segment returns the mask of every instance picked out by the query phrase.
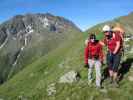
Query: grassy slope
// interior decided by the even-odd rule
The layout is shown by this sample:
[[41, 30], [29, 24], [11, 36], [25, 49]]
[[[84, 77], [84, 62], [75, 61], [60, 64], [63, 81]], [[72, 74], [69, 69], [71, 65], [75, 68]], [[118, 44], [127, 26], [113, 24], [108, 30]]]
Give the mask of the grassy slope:
[[[43, 79], [50, 77], [48, 74], [48, 77], [43, 77], [44, 76], [44, 72], [48, 70], [49, 74], [51, 69], [51, 71], [53, 71], [53, 69], [56, 73], [55, 68], [58, 68], [58, 64], [62, 62], [63, 61], [64, 61], [66, 60], [62, 58], [65, 58], [66, 54], [68, 57], [67, 52], [68, 52], [73, 48], [76, 46], [73, 44], [77, 43], [75, 44], [79, 43], [76, 41], [79, 41], [79, 38], [80, 38], [82, 37], [78, 36], [79, 37], [75, 42], [76, 43], [72, 43], [71, 39], [69, 42], [69, 40], [62, 46], [56, 50], [51, 53], [50, 53], [45, 57], [40, 58], [39, 60], [30, 65], [16, 76], [11, 80], [8, 82], [4, 84], [7, 85], [5, 84], [10, 84], [9, 87], [11, 86], [12, 88], [12, 85], [10, 85], [15, 83], [16, 85], [14, 86], [18, 86], [20, 87], [21, 85], [25, 87], [26, 85], [31, 85], [31, 83], [34, 83], [34, 82], [31, 82], [31, 80], [36, 81], [35, 82], [35, 84], [37, 84], [36, 82], [40, 82], [39, 81], [38, 79], [40, 76], [40, 79], [42, 75], [43, 78], [41, 79], [45, 78]], [[25, 78], [29, 78], [26, 76], [28, 76], [32, 73], [35, 74], [35, 75], [37, 78], [38, 81], [35, 80], [35, 77], [34, 80], [32, 79], [30, 80]], [[21, 80], [25, 80], [26, 81], [21, 82], [23, 81], [14, 81], [19, 79]], [[7, 87], [5, 90], [9, 88], [8, 87], [9, 86], [4, 86], [4, 85], [1, 87], [5, 87], [3, 88]], [[14, 94], [12, 90], [11, 88], [11, 93]], [[26, 88], [29, 90], [31, 90], [27, 88], [27, 87], [23, 89], [27, 89]], [[36, 76], [37, 72], [39, 74]], [[16, 91], [13, 88], [14, 92]], [[50, 81], [50, 80], [51, 79], [47, 80]], [[44, 84], [46, 84], [45, 81]], [[23, 87], [19, 88], [22, 89], [22, 88]], [[72, 53], [71, 56], [73, 53], [72, 51]], [[55, 74], [50, 74], [53, 75]], [[77, 35], [79, 35], [78, 33]], [[51, 72], [53, 73], [55, 72]], [[24, 82], [24, 84], [22, 83]], [[18, 89], [17, 87], [16, 89]], [[81, 41], [81, 38], [80, 40]], [[4, 94], [4, 91], [3, 92]], [[6, 94], [6, 91], [5, 92]]]
[[[77, 33], [77, 36], [73, 37], [69, 40], [67, 41], [58, 48], [50, 52], [45, 56], [40, 58], [36, 61], [26, 67], [20, 72], [11, 79], [4, 84], [0, 86], [0, 98], [3, 98], [11, 100], [17, 100], [19, 96], [21, 96], [27, 98], [31, 100], [38, 100], [42, 99], [47, 100], [67, 100], [86, 100], [90, 99], [93, 100], [108, 99], [119, 100], [117, 99], [123, 100], [127, 99], [132, 100], [133, 98], [132, 93], [133, 91], [132, 86], [133, 88], [133, 83], [128, 81], [128, 76], [131, 75], [133, 76], [133, 69], [129, 69], [131, 70], [126, 74], [124, 78], [120, 83], [121, 86], [120, 89], [117, 89], [109, 87], [108, 85], [105, 85], [107, 89], [107, 93], [99, 92], [101, 91], [96, 90], [94, 86], [91, 87], [87, 85], [87, 70], [83, 68], [83, 56], [84, 40], [86, 37], [86, 33], [85, 35]], [[79, 82], [71, 84], [61, 84], [57, 83], [59, 79], [59, 77], [70, 70], [74, 70], [79, 71], [81, 75], [81, 79]], [[50, 83], [55, 83], [56, 89], [57, 90], [56, 94], [52, 96], [48, 96], [46, 91], [49, 84], [52, 84]], [[100, 31], [103, 24], [99, 24], [87, 31], [91, 32], [89, 33], [96, 31], [94, 32], [98, 32]], [[119, 21], [128, 27], [133, 23], [126, 22], [130, 18], [127, 18], [127, 20], [125, 18], [116, 21]], [[127, 25], [124, 23], [130, 23]], [[131, 18], [133, 18], [132, 15]], [[105, 83], [106, 84], [106, 80]]]
[[[27, 98], [29, 100], [100, 100], [107, 99], [116, 100], [121, 99], [119, 100], [124, 100], [129, 99], [127, 100], [132, 100], [133, 98], [132, 94], [133, 90], [131, 87], [133, 87], [133, 83], [128, 81], [127, 76], [131, 74], [132, 76], [133, 74], [133, 69], [131, 69], [129, 73], [125, 75], [125, 79], [120, 82], [121, 87], [118, 89], [112, 88], [107, 85], [106, 84], [107, 92], [107, 93], [100, 92], [99, 90], [95, 89], [94, 85], [93, 87], [87, 85], [87, 70], [83, 68], [83, 56], [84, 40], [86, 36], [84, 36], [81, 34], [77, 34], [77, 36], [67, 41], [61, 46], [53, 51], [49, 53], [45, 56], [41, 58], [29, 65], [10, 80], [1, 86], [0, 87], [0, 98], [4, 98], [6, 100], [18, 100], [19, 97]], [[57, 83], [59, 79], [59, 77], [70, 70], [74, 70], [79, 71], [81, 75], [81, 79], [79, 82], [71, 84], [61, 84]], [[54, 83], [55, 83], [56, 90], [57, 90], [55, 95], [49, 96], [47, 94], [47, 88], [49, 84]], [[62, 68], [58, 66], [63, 65]]]
[[[36, 32], [34, 33], [32, 33], [32, 38], [24, 50], [20, 52], [20, 56], [17, 62], [16, 66], [12, 66], [12, 65], [15, 60], [16, 56], [15, 56], [17, 51], [19, 51], [22, 44], [17, 40], [15, 40], [9, 39], [8, 43], [0, 50], [0, 83], [9, 79], [18, 72], [20, 71], [29, 64], [48, 53], [50, 51], [58, 47], [62, 42], [66, 41], [66, 39], [74, 35], [72, 33], [78, 32], [80, 31], [75, 28], [71, 27], [66, 31], [61, 32], [63, 33], [50, 32], [47, 30], [40, 30], [42, 31], [40, 36], [35, 36]], [[53, 42], [54, 40], [54, 44]]]

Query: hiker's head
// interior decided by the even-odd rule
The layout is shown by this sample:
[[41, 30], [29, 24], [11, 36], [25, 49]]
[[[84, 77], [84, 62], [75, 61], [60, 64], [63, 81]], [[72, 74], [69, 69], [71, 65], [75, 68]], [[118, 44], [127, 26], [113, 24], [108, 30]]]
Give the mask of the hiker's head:
[[112, 37], [112, 29], [109, 25], [105, 25], [102, 30], [105, 36], [109, 39]]
[[94, 43], [96, 41], [96, 37], [95, 34], [90, 34], [90, 39], [89, 37], [90, 41], [90, 42]]
[[111, 27], [109, 25], [105, 25], [102, 29], [103, 32], [110, 31], [111, 31]]
[[110, 26], [109, 25], [105, 25], [102, 29], [102, 30], [105, 34], [106, 35], [107, 34], [108, 36], [109, 32], [111, 32], [112, 31]]

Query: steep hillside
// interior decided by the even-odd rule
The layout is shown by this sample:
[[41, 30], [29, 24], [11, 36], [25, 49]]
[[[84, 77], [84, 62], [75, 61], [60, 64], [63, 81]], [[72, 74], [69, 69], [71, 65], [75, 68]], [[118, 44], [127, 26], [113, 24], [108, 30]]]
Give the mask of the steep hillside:
[[[64, 73], [69, 71], [73, 69], [74, 70], [78, 70], [82, 69], [83, 61], [82, 61], [83, 57], [82, 53], [83, 45], [83, 37], [81, 33], [79, 33], [79, 34], [71, 39], [69, 39], [59, 47], [53, 51], [48, 53], [46, 56], [42, 57], [36, 61], [29, 65], [16, 75], [10, 80], [1, 86], [1, 90], [3, 87], [3, 90], [0, 91], [0, 96], [1, 98], [12, 99], [17, 99], [22, 96], [23, 99], [23, 95], [25, 95], [27, 99], [28, 98], [32, 100], [42, 99], [46, 99], [47, 97], [47, 87], [49, 84], [58, 82], [60, 75], [61, 77]], [[8, 88], [10, 91], [7, 94], [6, 91], [7, 92]], [[13, 89], [13, 91], [11, 90], [9, 88], [14, 88]], [[9, 82], [10, 85], [8, 85], [8, 82]], [[4, 87], [8, 87], [6, 88], [4, 89]], [[4, 93], [6, 93], [5, 96]], [[62, 86], [62, 88], [61, 91], [63, 88]], [[81, 63], [82, 62], [82, 65]], [[4, 86], [5, 85], [7, 86]]]
[[0, 25], [0, 83], [4, 83], [3, 82], [11, 77], [25, 66], [38, 59], [46, 54], [50, 51], [58, 47], [58, 46], [69, 38], [70, 38], [76, 35], [76, 33], [80, 32], [80, 30], [70, 21], [62, 17], [52, 15], [48, 13], [44, 14], [34, 14], [18, 15], [14, 17]]

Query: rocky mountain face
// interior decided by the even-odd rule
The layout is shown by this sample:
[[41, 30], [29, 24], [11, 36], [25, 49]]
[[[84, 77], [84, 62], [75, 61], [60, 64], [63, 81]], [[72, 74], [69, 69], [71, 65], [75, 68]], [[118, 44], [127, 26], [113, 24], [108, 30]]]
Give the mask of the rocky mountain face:
[[7, 79], [9, 78], [17, 72], [22, 69], [25, 65], [29, 64], [40, 57], [46, 54], [53, 49], [57, 48], [62, 42], [66, 41], [70, 38], [75, 37], [73, 36], [80, 32], [80, 29], [75, 26], [72, 22], [62, 17], [52, 15], [48, 13], [44, 14], [34, 14], [18, 15], [5, 22], [0, 25], [0, 83], [2, 83]]

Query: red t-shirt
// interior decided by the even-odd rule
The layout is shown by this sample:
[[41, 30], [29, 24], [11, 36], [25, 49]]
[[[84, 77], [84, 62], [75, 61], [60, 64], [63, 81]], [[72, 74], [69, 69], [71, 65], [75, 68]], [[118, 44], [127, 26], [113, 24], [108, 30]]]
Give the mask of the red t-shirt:
[[[110, 39], [106, 39], [106, 37], [104, 43], [108, 46], [108, 50], [113, 53], [115, 49], [117, 44], [115, 44], [119, 41], [121, 44], [121, 37], [120, 36], [113, 33], [115, 35]], [[120, 49], [119, 48], [119, 50], [120, 50]]]

